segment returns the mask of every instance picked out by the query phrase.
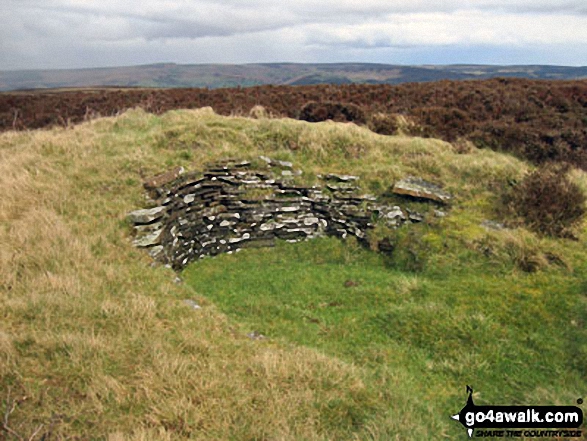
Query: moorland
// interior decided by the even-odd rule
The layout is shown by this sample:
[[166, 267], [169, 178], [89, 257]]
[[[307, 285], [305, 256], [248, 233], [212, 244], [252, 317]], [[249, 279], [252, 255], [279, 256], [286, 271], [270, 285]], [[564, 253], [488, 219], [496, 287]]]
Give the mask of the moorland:
[[[587, 261], [585, 207], [586, 193], [587, 83], [506, 79], [398, 85], [274, 86], [212, 90], [94, 90], [0, 95], [0, 370], [1, 436], [11, 439], [88, 439], [131, 440], [226, 439], [386, 440], [467, 439], [466, 431], [449, 417], [464, 407], [466, 385], [474, 386], [476, 404], [576, 405], [587, 389]], [[132, 245], [134, 233], [126, 214], [149, 205], [141, 183], [152, 176], [178, 166], [194, 171], [225, 158], [257, 160], [261, 155], [292, 163], [302, 171], [302, 183], [324, 172], [357, 175], [362, 189], [387, 202], [405, 205], [424, 214], [426, 221], [395, 229], [376, 228], [372, 234], [386, 236], [395, 248], [389, 256], [349, 239], [323, 238], [201, 259], [177, 273]], [[417, 176], [435, 183], [455, 197], [449, 205], [397, 198], [389, 189], [404, 176]]]

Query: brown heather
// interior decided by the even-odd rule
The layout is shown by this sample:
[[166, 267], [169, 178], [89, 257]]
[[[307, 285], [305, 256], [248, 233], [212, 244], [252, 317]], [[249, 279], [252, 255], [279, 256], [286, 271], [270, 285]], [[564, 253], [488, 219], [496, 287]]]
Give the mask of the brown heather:
[[[403, 132], [413, 135], [438, 138], [451, 142], [461, 138], [472, 141], [476, 146], [514, 153], [519, 157], [538, 163], [550, 161], [568, 162], [587, 170], [587, 80], [569, 81], [551, 81], [503, 78], [477, 81], [446, 81], [394, 85], [363, 85], [267, 86], [213, 90], [203, 89], [105, 89], [56, 92], [21, 92], [0, 94], [0, 130], [31, 128], [77, 123], [95, 115], [109, 116], [137, 106], [157, 114], [173, 109], [211, 107], [218, 113], [224, 115], [246, 115], [254, 106], [262, 105], [269, 114], [320, 122], [329, 119], [367, 124], [378, 133], [387, 134], [394, 133], [398, 114], [408, 122]], [[389, 115], [389, 128], [382, 115]]]
[[570, 179], [568, 175], [568, 167], [557, 164], [548, 164], [539, 168], [525, 178], [522, 182], [511, 189], [505, 196], [505, 201], [511, 211], [523, 219], [523, 223], [531, 229], [543, 234], [561, 237], [573, 237], [572, 231], [581, 221], [585, 215], [587, 198], [578, 184]]

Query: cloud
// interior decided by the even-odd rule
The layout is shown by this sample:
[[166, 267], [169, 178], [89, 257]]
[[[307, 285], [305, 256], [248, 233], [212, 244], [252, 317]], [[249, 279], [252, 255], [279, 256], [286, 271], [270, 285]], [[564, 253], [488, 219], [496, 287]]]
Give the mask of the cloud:
[[587, 42], [587, 17], [568, 15], [538, 15], [522, 16], [514, 14], [479, 12], [461, 12], [454, 13], [425, 13], [388, 15], [375, 22], [336, 26], [311, 26], [312, 30], [308, 32], [308, 43], [335, 46], [347, 45], [364, 48], [385, 46], [390, 47], [435, 46], [458, 45], [490, 45], [503, 46], [533, 44], [583, 44]]
[[163, 38], [199, 38], [203, 37], [233, 35], [250, 32], [258, 32], [270, 29], [277, 29], [288, 25], [281, 11], [276, 7], [265, 9], [263, 14], [249, 7], [223, 7], [213, 2], [201, 2], [182, 8], [170, 1], [170, 6], [162, 8], [153, 2], [145, 2], [145, 6], [135, 10], [120, 7], [120, 3], [88, 5], [81, 2], [72, 6], [44, 4], [38, 5], [26, 5], [10, 12], [14, 20], [22, 23], [33, 32], [37, 31], [44, 35], [52, 35], [56, 36], [75, 33], [77, 39], [104, 39], [141, 37], [146, 39]]
[[[113, 0], [1, 0], [0, 14], [0, 68], [39, 67], [63, 67], [104, 65], [106, 59], [122, 64], [161, 61], [194, 62], [321, 61], [318, 57], [336, 58], [340, 61], [370, 59], [381, 49], [398, 49], [423, 53], [430, 48], [489, 47], [506, 49], [510, 47], [543, 47], [546, 55], [549, 47], [587, 45], [587, 10], [584, 0], [394, 0], [299, 0], [288, 2], [273, 0], [144, 0], [140, 2]], [[582, 51], [578, 51], [573, 64], [581, 64]], [[545, 54], [544, 64], [549, 62]]]

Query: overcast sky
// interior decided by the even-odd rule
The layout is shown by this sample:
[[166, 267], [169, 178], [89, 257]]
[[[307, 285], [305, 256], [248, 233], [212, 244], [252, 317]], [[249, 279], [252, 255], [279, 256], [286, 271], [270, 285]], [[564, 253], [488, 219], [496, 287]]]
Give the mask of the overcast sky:
[[72, 68], [134, 65], [161, 62], [188, 63], [325, 62], [372, 62], [394, 64], [450, 64], [454, 63], [587, 65], [587, 0], [249, 0], [0, 0], [0, 69]]

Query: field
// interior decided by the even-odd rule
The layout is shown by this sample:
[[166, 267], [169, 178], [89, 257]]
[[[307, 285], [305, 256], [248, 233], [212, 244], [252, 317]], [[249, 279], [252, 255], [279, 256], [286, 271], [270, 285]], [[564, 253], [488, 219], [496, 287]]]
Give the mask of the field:
[[334, 63], [320, 64], [276, 63], [235, 65], [225, 64], [196, 64], [190, 65], [170, 63], [159, 63], [147, 65], [103, 68], [5, 71], [0, 70], [0, 91], [31, 89], [106, 86], [176, 88], [201, 87], [212, 88], [241, 87], [270, 84], [275, 85], [350, 84], [354, 83], [375, 84], [398, 84], [408, 82], [436, 81], [443, 80], [485, 79], [499, 77], [512, 77], [553, 80], [566, 80], [583, 79], [587, 77], [587, 67], [545, 66], [454, 65], [414, 66], [362, 63]]
[[[587, 281], [587, 222], [576, 224], [573, 237], [557, 238], [541, 235], [521, 226], [499, 229], [484, 228], [484, 220], [516, 224], [500, 202], [500, 195], [534, 169], [536, 165], [513, 155], [467, 144], [451, 130], [437, 140], [402, 132], [386, 137], [359, 125], [331, 121], [316, 123], [273, 117], [257, 109], [254, 118], [219, 115], [210, 109], [166, 111], [174, 107], [212, 105], [218, 113], [247, 115], [251, 106], [264, 103], [274, 116], [293, 116], [307, 101], [360, 102], [353, 96], [374, 97], [366, 118], [380, 110], [393, 113], [406, 108], [415, 119], [422, 104], [411, 103], [409, 93], [427, 95], [438, 103], [460, 102], [478, 83], [468, 83], [452, 95], [444, 86], [407, 86], [403, 89], [368, 87], [257, 88], [227, 91], [66, 92], [56, 95], [1, 95], [4, 133], [0, 134], [0, 395], [3, 419], [0, 434], [8, 439], [211, 440], [389, 440], [468, 439], [462, 427], [448, 417], [463, 408], [467, 383], [475, 388], [477, 404], [574, 404], [587, 393]], [[141, 181], [180, 164], [190, 170], [223, 158], [253, 159], [261, 155], [292, 162], [307, 175], [331, 172], [357, 174], [364, 189], [390, 201], [389, 188], [399, 178], [411, 174], [440, 183], [456, 197], [446, 216], [390, 232], [397, 249], [389, 258], [349, 241], [322, 239], [196, 261], [180, 274], [152, 262], [146, 253], [131, 246], [132, 232], [125, 214], [146, 204]], [[585, 83], [537, 83], [517, 81], [508, 82], [514, 92], [536, 87], [536, 96], [551, 103], [544, 114], [584, 131]], [[485, 83], [484, 94], [494, 93], [493, 122], [514, 117], [497, 81]], [[576, 166], [569, 171], [571, 181], [587, 192], [587, 173]], [[570, 112], [563, 112], [546, 96], [565, 97]], [[56, 123], [62, 117], [64, 125], [41, 130], [22, 130]], [[537, 115], [519, 126], [533, 128], [543, 116]], [[421, 115], [419, 130], [437, 127]], [[121, 111], [141, 102], [156, 115], [140, 109]], [[437, 206], [418, 206], [431, 213]]]

